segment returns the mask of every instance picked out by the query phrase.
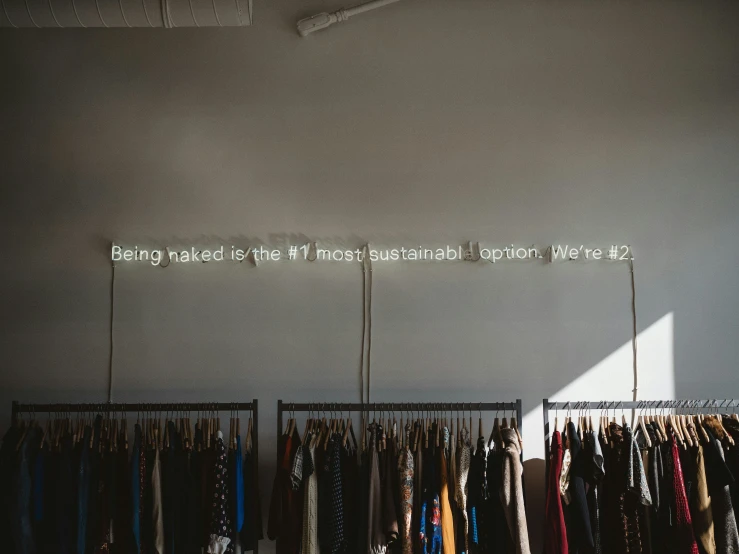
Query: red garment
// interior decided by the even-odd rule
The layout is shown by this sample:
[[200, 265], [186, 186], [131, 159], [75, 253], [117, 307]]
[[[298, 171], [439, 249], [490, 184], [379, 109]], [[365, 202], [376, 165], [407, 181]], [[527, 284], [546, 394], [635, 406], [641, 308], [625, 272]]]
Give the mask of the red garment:
[[566, 528], [559, 484], [560, 476], [562, 468], [563, 452], [562, 439], [559, 431], [554, 431], [550, 449], [550, 459], [545, 512], [546, 516], [545, 537], [545, 554], [568, 554], [568, 545]]
[[676, 510], [676, 523], [674, 527], [675, 538], [674, 545], [676, 549], [675, 554], [699, 554], [698, 548], [694, 534], [692, 524], [692, 520], [689, 508], [680, 461], [678, 447], [673, 434], [670, 437], [674, 467], [674, 486]]
[[267, 535], [270, 540], [276, 540], [275, 550], [277, 554], [299, 554], [302, 536], [302, 495], [297, 491], [293, 491], [290, 476], [292, 459], [299, 444], [299, 438], [295, 432], [292, 436], [282, 435], [280, 463], [274, 481], [269, 515]]

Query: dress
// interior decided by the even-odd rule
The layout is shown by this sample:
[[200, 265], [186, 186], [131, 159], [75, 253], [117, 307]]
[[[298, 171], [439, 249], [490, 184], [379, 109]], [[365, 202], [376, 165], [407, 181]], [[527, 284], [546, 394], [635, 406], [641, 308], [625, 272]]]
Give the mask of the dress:
[[563, 448], [561, 435], [559, 431], [555, 431], [552, 437], [549, 460], [549, 473], [547, 479], [547, 485], [545, 515], [544, 554], [568, 554], [568, 542], [563, 509], [559, 485], [559, 478], [562, 470]]

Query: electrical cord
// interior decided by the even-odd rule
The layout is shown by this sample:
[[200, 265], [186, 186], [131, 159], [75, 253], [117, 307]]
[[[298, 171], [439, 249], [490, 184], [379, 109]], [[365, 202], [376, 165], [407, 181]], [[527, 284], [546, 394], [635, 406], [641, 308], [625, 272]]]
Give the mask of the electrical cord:
[[367, 309], [366, 294], [366, 267], [363, 260], [362, 263], [362, 293], [363, 297], [362, 304], [362, 334], [361, 341], [360, 364], [360, 402], [365, 403], [364, 392], [364, 358], [365, 348], [366, 326], [367, 321], [366, 314]]
[[109, 372], [108, 395], [108, 403], [112, 402], [113, 378], [114, 348], [114, 316], [115, 294], [115, 263], [112, 263], [112, 273], [110, 293], [110, 323], [109, 327], [110, 331], [109, 342]]
[[[369, 246], [366, 244], [363, 248], [362, 269], [363, 295], [363, 307], [362, 312], [363, 318], [360, 363], [360, 394], [362, 403], [369, 403], [371, 398], [371, 354], [372, 332], [372, 296], [373, 280]], [[367, 377], [366, 395], [365, 396], [364, 375], [365, 365]]]
[[367, 398], [368, 404], [371, 400], [370, 396], [371, 392], [371, 361], [372, 339], [372, 302], [373, 280], [373, 272], [368, 245], [366, 248], [366, 257], [369, 269], [368, 290], [368, 337], [367, 360]]
[[[638, 395], [638, 372], [637, 349], [637, 340], [638, 336], [636, 304], [636, 292], [634, 266], [633, 256], [630, 257], [629, 263], [630, 277], [631, 293], [632, 329], [633, 381], [634, 386], [632, 391], [633, 395], [633, 401], [637, 401]], [[632, 427], [635, 417], [635, 410], [632, 410]]]

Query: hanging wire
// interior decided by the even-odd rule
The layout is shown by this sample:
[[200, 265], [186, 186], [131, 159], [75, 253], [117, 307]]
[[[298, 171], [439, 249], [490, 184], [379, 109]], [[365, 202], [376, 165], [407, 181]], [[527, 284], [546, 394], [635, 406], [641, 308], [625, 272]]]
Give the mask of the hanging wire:
[[363, 258], [362, 263], [362, 293], [363, 297], [362, 304], [362, 333], [361, 342], [360, 365], [360, 400], [363, 405], [365, 401], [364, 388], [364, 358], [365, 350], [366, 328], [366, 312], [367, 308], [366, 301], [366, 267]]
[[[633, 378], [633, 385], [632, 396], [633, 401], [636, 401], [638, 397], [638, 372], [637, 349], [637, 323], [636, 300], [636, 293], [634, 267], [634, 263], [633, 256], [630, 256], [629, 264], [631, 289], [632, 329]], [[635, 414], [634, 410], [632, 408], [632, 426], [633, 426]]]
[[112, 402], [113, 379], [114, 373], [113, 374], [114, 360], [114, 317], [115, 295], [115, 263], [112, 263], [111, 287], [110, 290], [110, 323], [109, 328], [110, 332], [109, 341], [110, 346], [109, 349], [109, 372], [108, 395], [108, 403]]
[[373, 270], [370, 255], [369, 245], [366, 245], [366, 258], [369, 270], [368, 289], [368, 336], [367, 359], [367, 397], [368, 403], [371, 399], [370, 397], [371, 391], [371, 361], [372, 339], [372, 300], [373, 278]]

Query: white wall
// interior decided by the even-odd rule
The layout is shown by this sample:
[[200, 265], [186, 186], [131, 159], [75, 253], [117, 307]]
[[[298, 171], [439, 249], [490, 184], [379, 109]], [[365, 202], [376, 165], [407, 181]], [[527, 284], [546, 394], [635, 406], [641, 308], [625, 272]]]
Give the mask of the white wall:
[[[635, 248], [641, 367], [647, 397], [739, 396], [736, 275], [739, 192], [739, 5], [727, 2], [558, 2], [409, 0], [303, 40], [294, 34], [294, 20], [313, 12], [341, 6], [339, 2], [276, 0], [257, 3], [255, 26], [246, 30], [172, 30], [0, 31], [2, 225], [0, 401], [10, 415], [10, 401], [105, 401], [107, 388], [110, 269], [107, 247], [111, 240], [163, 245], [178, 242], [277, 242], [309, 237], [332, 244], [428, 244], [480, 239], [491, 243], [628, 242]], [[628, 398], [631, 382], [629, 276], [623, 264], [497, 265], [375, 265], [372, 374], [373, 400], [524, 400], [527, 457], [541, 458], [541, 398]], [[164, 269], [127, 265], [116, 270], [115, 400], [260, 400], [265, 503], [273, 470], [275, 400], [357, 400], [361, 311], [361, 273], [358, 267], [291, 263], [252, 267], [208, 264]], [[533, 535], [538, 532], [541, 461], [527, 461]]]

